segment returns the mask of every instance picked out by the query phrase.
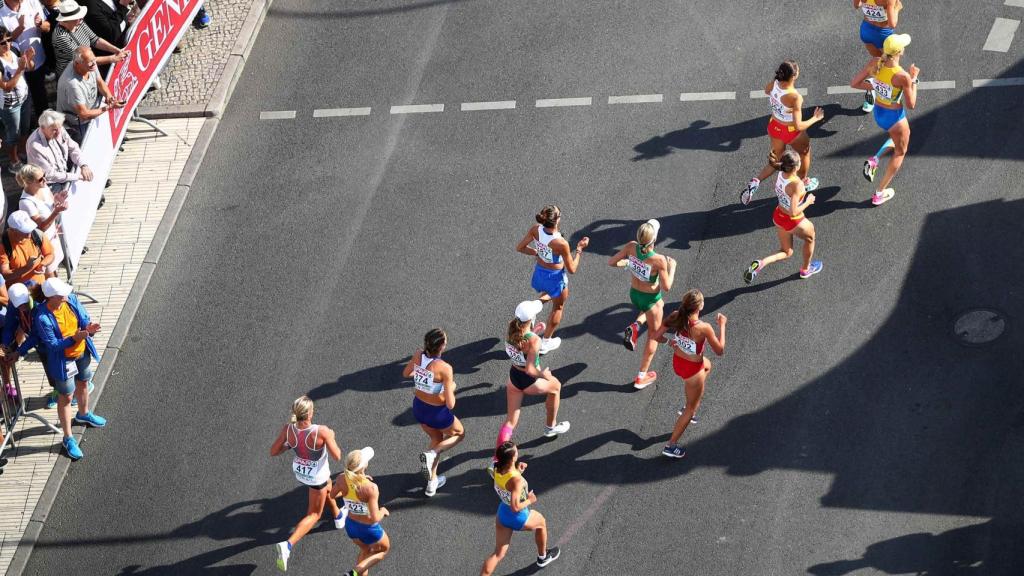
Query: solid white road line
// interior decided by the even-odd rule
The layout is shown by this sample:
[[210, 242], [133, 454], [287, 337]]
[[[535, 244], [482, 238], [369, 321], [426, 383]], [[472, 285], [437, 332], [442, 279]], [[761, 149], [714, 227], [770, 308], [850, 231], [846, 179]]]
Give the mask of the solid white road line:
[[508, 109], [514, 109], [516, 106], [516, 100], [510, 100], [508, 101], [494, 101], [472, 102], [465, 102], [461, 104], [461, 111], [499, 110]]
[[972, 81], [972, 86], [976, 88], [987, 87], [999, 87], [1024, 86], [1024, 77], [1006, 77], [1008, 78], [986, 79], [976, 79]]
[[1007, 52], [1009, 49], [1016, 31], [1021, 21], [1002, 18], [997, 18], [994, 22], [982, 50], [988, 51]]
[[684, 102], [691, 101], [733, 100], [736, 100], [736, 92], [694, 92], [692, 93], [681, 93], [679, 100]]
[[[767, 98], [768, 96], [763, 90], [754, 90], [750, 91], [750, 98], [754, 99], [763, 98]], [[806, 88], [800, 88], [796, 91], [803, 96], [807, 96], [808, 93]]]
[[370, 107], [358, 107], [354, 108], [335, 108], [315, 109], [313, 112], [313, 118], [332, 117], [363, 116], [369, 115], [372, 112]]
[[540, 99], [536, 100], [535, 107], [539, 108], [573, 106], [588, 106], [592, 104], [592, 97], [581, 97], [579, 98], [566, 98]]
[[663, 94], [649, 94], [645, 95], [608, 96], [608, 104], [628, 104], [651, 103], [659, 103], [663, 102]]
[[955, 81], [920, 81], [918, 85], [918, 89], [923, 90], [955, 89], [956, 85]]
[[296, 111], [292, 110], [290, 111], [266, 111], [260, 112], [259, 119], [262, 120], [273, 120], [294, 119], [296, 116]]
[[390, 112], [392, 114], [409, 114], [422, 113], [443, 112], [444, 108], [444, 104], [421, 104], [417, 105], [395, 105], [391, 107]]
[[1024, 8], [1024, 0], [1006, 0], [1004, 4], [1008, 6], [1015, 7]]
[[827, 94], [862, 94], [866, 91], [858, 88], [853, 88], [847, 85], [848, 86], [829, 86], [827, 89]]

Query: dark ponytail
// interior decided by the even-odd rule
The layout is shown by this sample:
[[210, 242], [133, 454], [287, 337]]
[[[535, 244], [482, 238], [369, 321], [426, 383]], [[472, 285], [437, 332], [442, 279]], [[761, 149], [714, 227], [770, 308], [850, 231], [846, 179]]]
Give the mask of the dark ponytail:
[[800, 163], [800, 157], [794, 150], [786, 150], [781, 156], [779, 164], [780, 164], [780, 170], [784, 173], [792, 173]]
[[502, 471], [507, 471], [511, 465], [516, 451], [516, 446], [514, 442], [510, 441], [505, 441], [495, 449], [495, 470]]
[[783, 82], [787, 82], [793, 79], [799, 72], [799, 66], [794, 60], [786, 60], [781, 63], [775, 73], [775, 80]]
[[555, 205], [546, 205], [535, 217], [537, 222], [547, 228], [553, 228], [555, 227], [560, 216], [560, 209]]
[[664, 323], [667, 328], [672, 331], [689, 337], [689, 317], [694, 313], [699, 311], [704, 301], [703, 293], [696, 289], [692, 289], [684, 294], [679, 309], [670, 314]]
[[439, 328], [435, 328], [427, 332], [424, 338], [424, 352], [431, 357], [436, 357], [440, 352], [442, 348], [447, 342], [447, 338], [445, 332]]

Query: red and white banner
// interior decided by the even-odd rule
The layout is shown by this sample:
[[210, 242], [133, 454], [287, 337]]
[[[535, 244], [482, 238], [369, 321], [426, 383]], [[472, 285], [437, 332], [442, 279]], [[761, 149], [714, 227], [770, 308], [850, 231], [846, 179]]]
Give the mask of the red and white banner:
[[128, 31], [128, 39], [125, 48], [130, 57], [113, 65], [106, 81], [116, 101], [125, 101], [124, 108], [114, 109], [92, 120], [82, 147], [83, 162], [89, 166], [94, 175], [91, 182], [78, 181], [70, 189], [67, 209], [61, 216], [67, 258], [72, 270], [76, 268], [94, 221], [99, 202], [117, 151], [124, 138], [130, 120], [152, 81], [160, 71], [187, 30], [202, 4], [202, 0], [149, 0]]

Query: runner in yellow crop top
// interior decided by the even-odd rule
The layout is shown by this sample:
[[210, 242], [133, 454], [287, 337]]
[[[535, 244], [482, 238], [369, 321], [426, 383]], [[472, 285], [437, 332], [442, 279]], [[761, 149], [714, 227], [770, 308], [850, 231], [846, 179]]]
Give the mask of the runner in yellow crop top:
[[368, 464], [375, 454], [373, 448], [367, 447], [350, 452], [347, 456], [343, 475], [335, 484], [331, 494], [332, 499], [342, 495], [349, 513], [345, 525], [346, 533], [359, 548], [360, 552], [353, 570], [346, 572], [345, 576], [366, 574], [370, 568], [380, 563], [390, 552], [390, 539], [378, 522], [389, 516], [388, 508], [379, 505], [379, 488], [366, 473]]

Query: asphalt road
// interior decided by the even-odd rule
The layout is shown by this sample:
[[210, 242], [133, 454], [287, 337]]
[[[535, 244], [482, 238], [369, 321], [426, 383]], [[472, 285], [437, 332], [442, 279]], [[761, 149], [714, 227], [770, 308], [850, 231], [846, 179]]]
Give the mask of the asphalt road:
[[[906, 58], [923, 68], [922, 80], [955, 80], [957, 89], [922, 91], [912, 118], [911, 152], [890, 203], [873, 209], [859, 166], [883, 139], [872, 120], [858, 111], [859, 95], [826, 95], [826, 86], [845, 84], [865, 59], [847, 3], [685, 3], [433, 1], [397, 3], [276, 0], [151, 284], [98, 411], [110, 419], [109, 429], [86, 434], [86, 458], [71, 468], [26, 574], [272, 574], [274, 543], [284, 539], [306, 504], [284, 457], [269, 459], [268, 449], [294, 398], [306, 392], [317, 401], [318, 420], [337, 430], [344, 451], [371, 444], [379, 455], [370, 466], [392, 515], [384, 523], [395, 549], [375, 574], [474, 574], [493, 545], [494, 496], [483, 468], [503, 416], [506, 361], [498, 344], [516, 302], [530, 296], [531, 261], [513, 250], [542, 204], [559, 203], [567, 232], [591, 237], [560, 332], [564, 346], [544, 359], [566, 383], [561, 411], [573, 430], [552, 442], [541, 438], [543, 406], [530, 402], [518, 432], [533, 489], [564, 555], [546, 574], [1019, 574], [1024, 561], [1024, 406], [1020, 398], [1022, 298], [1022, 88], [970, 90], [971, 79], [1024, 76], [1019, 39], [1007, 54], [980, 51], [991, 22], [1008, 9], [995, 2], [932, 6], [909, 2], [900, 28], [914, 36]], [[655, 358], [659, 383], [639, 393], [627, 385], [640, 359], [617, 343], [630, 312], [626, 274], [604, 263], [651, 216], [663, 222], [659, 249], [680, 261], [672, 303], [690, 286], [707, 294], [706, 317], [721, 311], [730, 317], [727, 354], [714, 362], [699, 423], [686, 433], [687, 458], [670, 462], [659, 455], [683, 396], [666, 349]], [[827, 105], [828, 122], [812, 131], [819, 201], [811, 210], [825, 272], [801, 282], [795, 260], [767, 269], [751, 287], [741, 284], [743, 266], [775, 249], [768, 195], [744, 208], [736, 201], [742, 184], [760, 167], [767, 149], [765, 101], [748, 99], [785, 56], [800, 61], [808, 105]], [[467, 439], [441, 467], [450, 480], [434, 499], [423, 498], [416, 457], [425, 440], [410, 414], [411, 389], [400, 381], [400, 364], [435, 324], [448, 330]], [[356, 548], [326, 523], [295, 548], [290, 573], [323, 575], [350, 569]], [[1007, 324], [1001, 338], [978, 348], [959, 344], [954, 318], [973, 307], [998, 310]], [[532, 539], [519, 534], [499, 574], [532, 574]], [[372, 105], [372, 115], [354, 118], [313, 118], [312, 109]], [[512, 99], [516, 110], [459, 113], [459, 102]], [[593, 96], [592, 107], [538, 109], [533, 99]], [[445, 102], [442, 114], [388, 115], [389, 105]], [[734, 101], [680, 103], [678, 92], [738, 91]], [[608, 105], [607, 95], [666, 93], [661, 104]], [[298, 110], [295, 120], [259, 121], [267, 110]]]

